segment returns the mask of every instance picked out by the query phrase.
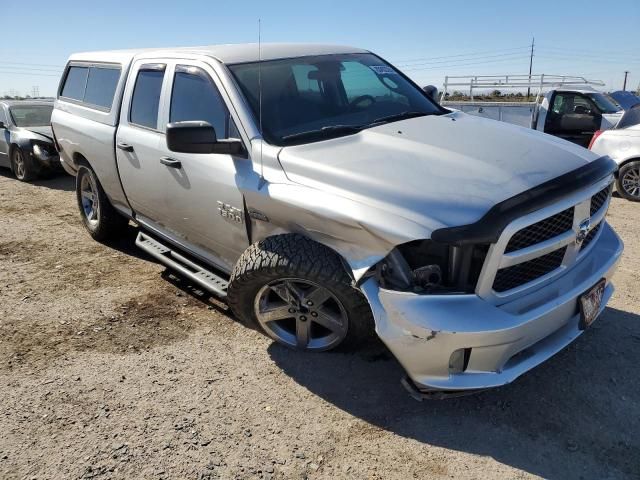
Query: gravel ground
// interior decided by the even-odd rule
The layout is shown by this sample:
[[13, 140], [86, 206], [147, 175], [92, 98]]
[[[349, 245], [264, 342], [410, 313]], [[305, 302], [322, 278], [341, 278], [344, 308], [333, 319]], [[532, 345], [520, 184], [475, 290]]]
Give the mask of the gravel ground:
[[61, 176], [32, 185], [21, 184], [5, 172], [0, 173], [0, 462], [0, 478], [360, 478], [640, 478], [640, 384], [636, 377], [640, 360], [640, 262], [636, 253], [640, 250], [640, 206], [615, 197], [608, 218], [626, 243], [625, 255], [615, 279], [617, 290], [604, 315], [575, 343], [510, 386], [464, 398], [418, 403], [409, 397], [399, 383], [401, 368], [379, 344], [357, 354], [301, 354], [283, 349], [260, 334], [237, 323], [222, 304], [187, 286], [134, 248], [135, 229], [116, 245], [105, 246], [92, 241], [81, 227], [75, 205], [72, 177]]

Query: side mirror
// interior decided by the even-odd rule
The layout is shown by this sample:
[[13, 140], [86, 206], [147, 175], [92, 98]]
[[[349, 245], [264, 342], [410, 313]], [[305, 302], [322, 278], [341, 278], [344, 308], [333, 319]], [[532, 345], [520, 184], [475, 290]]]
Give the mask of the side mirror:
[[0, 129], [6, 129], [8, 128], [6, 124], [4, 122], [0, 121]]
[[166, 141], [168, 149], [173, 152], [186, 153], [209, 154], [213, 153], [220, 154], [240, 154], [245, 152], [241, 141], [234, 139], [222, 140], [218, 140], [214, 127], [207, 122], [201, 121], [184, 121], [180, 122], [168, 123], [166, 131]]
[[429, 98], [437, 104], [439, 103], [438, 93], [438, 89], [436, 87], [432, 85], [428, 85], [428, 86], [423, 87], [423, 91], [429, 96]]

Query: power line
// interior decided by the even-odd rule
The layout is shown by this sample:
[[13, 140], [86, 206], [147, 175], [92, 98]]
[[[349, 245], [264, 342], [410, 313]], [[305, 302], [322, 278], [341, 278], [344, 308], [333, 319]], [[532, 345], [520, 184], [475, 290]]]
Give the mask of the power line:
[[462, 62], [472, 60], [492, 58], [513, 57], [517, 57], [521, 56], [526, 52], [513, 52], [515, 53], [502, 54], [476, 57], [472, 58], [463, 58], [456, 60], [446, 60], [429, 62], [409, 64], [405, 65], [396, 63], [396, 65], [407, 67], [415, 67], [425, 65], [434, 65], [452, 63]]
[[394, 63], [398, 64], [416, 62], [427, 60], [431, 60], [444, 59], [458, 57], [474, 57], [478, 55], [486, 54], [490, 54], [503, 52], [507, 52], [515, 50], [529, 49], [529, 45], [525, 45], [527, 46], [515, 47], [507, 49], [485, 51], [460, 54], [452, 55], [448, 55], [433, 57], [426, 57], [410, 59], [403, 60], [399, 60]]
[[6, 74], [17, 75], [26, 75], [37, 76], [41, 77], [43, 76], [54, 77], [58, 77], [58, 78], [62, 75], [58, 74], [39, 73], [37, 72], [24, 72], [4, 71], [0, 70], [0, 73]]
[[402, 71], [413, 71], [428, 70], [432, 70], [463, 67], [475, 65], [495, 63], [505, 62], [518, 63], [529, 58], [528, 54], [525, 56], [521, 56], [517, 58], [506, 58], [475, 62], [469, 62], [454, 64], [444, 65], [440, 65], [429, 67], [407, 68], [401, 68]]
[[46, 67], [52, 67], [63, 68], [64, 65], [43, 64], [35, 63], [25, 63], [8, 61], [0, 60], [0, 64], [4, 64], [25, 65], [37, 66]]

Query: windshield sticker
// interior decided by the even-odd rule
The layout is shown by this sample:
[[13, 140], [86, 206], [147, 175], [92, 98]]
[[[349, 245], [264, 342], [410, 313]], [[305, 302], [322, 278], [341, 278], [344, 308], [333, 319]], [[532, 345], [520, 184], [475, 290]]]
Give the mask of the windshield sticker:
[[372, 65], [374, 66], [370, 66], [370, 67], [376, 74], [381, 75], [397, 74], [395, 70], [394, 69], [390, 67], [385, 65], [379, 65], [381, 66]]

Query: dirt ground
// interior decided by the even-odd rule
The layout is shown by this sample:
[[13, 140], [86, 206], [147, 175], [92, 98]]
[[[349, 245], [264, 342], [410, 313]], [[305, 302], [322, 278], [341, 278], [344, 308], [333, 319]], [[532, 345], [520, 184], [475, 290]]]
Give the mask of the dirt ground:
[[92, 241], [81, 227], [76, 210], [72, 178], [63, 175], [31, 185], [21, 184], [5, 172], [0, 174], [0, 478], [184, 478], [191, 479], [240, 478], [548, 478], [557, 479], [588, 478], [607, 479], [640, 478], [640, 384], [637, 373], [640, 362], [640, 221], [640, 206], [615, 197], [608, 217], [627, 245], [616, 279], [617, 290], [604, 315], [574, 344], [509, 386], [464, 398], [418, 403], [400, 386], [401, 368], [380, 346], [355, 354], [301, 354], [279, 347], [260, 334], [237, 323], [218, 302], [190, 288], [134, 248], [135, 229], [117, 245], [105, 246]]

